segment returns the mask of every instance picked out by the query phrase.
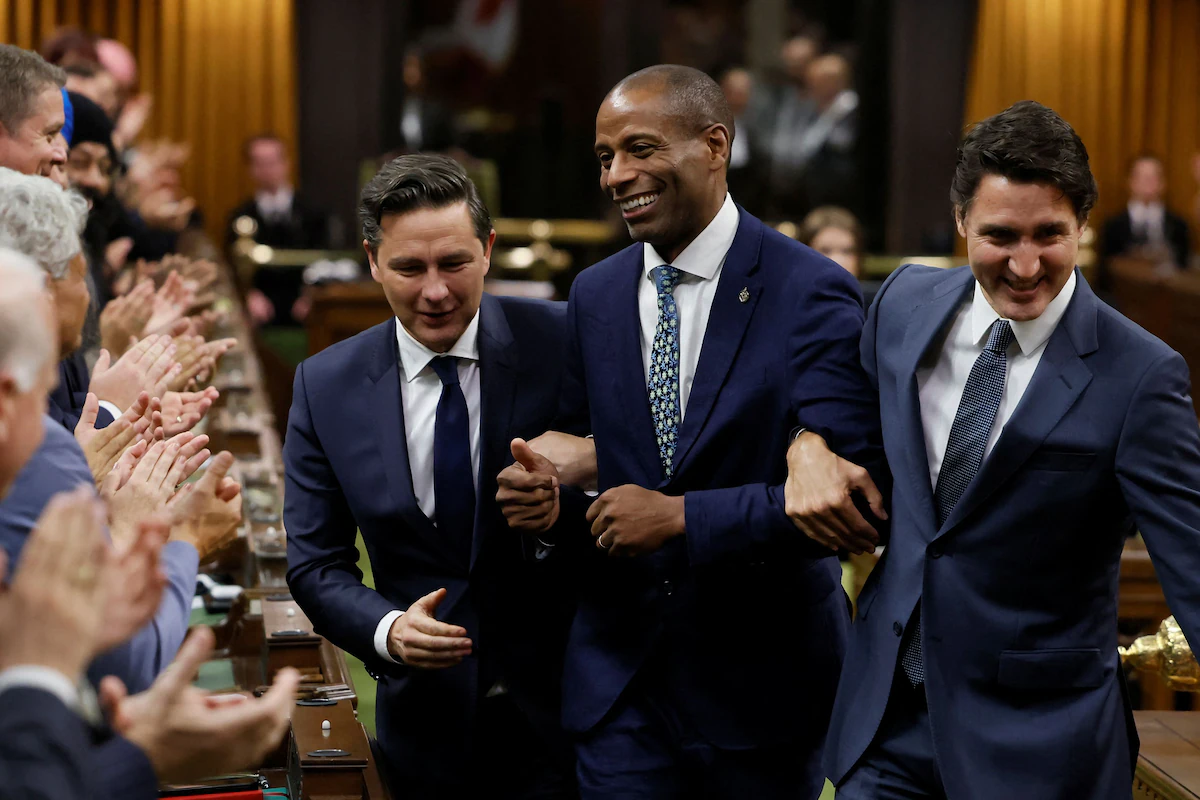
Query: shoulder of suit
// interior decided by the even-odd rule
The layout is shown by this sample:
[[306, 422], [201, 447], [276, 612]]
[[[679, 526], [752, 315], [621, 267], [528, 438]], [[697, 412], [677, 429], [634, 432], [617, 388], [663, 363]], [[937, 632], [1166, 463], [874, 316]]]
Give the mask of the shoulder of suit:
[[575, 280], [576, 285], [581, 281], [585, 284], [595, 281], [604, 281], [613, 275], [613, 273], [628, 268], [631, 263], [641, 266], [643, 243], [636, 242], [612, 255], [582, 270]]
[[1168, 355], [1176, 352], [1171, 346], [1130, 319], [1097, 297], [1093, 299], [1097, 307], [1097, 328], [1098, 344], [1101, 351], [1118, 352], [1131, 357], [1137, 362], [1148, 365]]
[[389, 345], [388, 339], [395, 337], [393, 318], [389, 319], [355, 335], [336, 343], [309, 357], [302, 362], [306, 378], [310, 379], [326, 372], [361, 371], [363, 362], [370, 360], [377, 347]]
[[494, 296], [498, 302], [510, 324], [515, 321], [529, 321], [533, 323], [560, 324], [566, 318], [566, 303], [562, 301], [556, 301], [533, 298], [506, 296]]

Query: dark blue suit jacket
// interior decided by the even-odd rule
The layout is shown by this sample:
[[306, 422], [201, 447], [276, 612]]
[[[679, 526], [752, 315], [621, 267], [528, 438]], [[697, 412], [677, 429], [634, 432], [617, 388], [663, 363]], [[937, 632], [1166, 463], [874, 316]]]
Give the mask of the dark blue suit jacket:
[[1127, 535], [1135, 523], [1147, 542], [1171, 607], [1192, 642], [1200, 633], [1200, 439], [1185, 363], [1177, 353], [1099, 301], [1081, 276], [1067, 311], [1051, 336], [1029, 387], [985, 462], [944, 525], [937, 526], [918, 396], [916, 367], [939, 342], [975, 285], [969, 267], [945, 271], [912, 265], [893, 274], [878, 294], [862, 336], [862, 362], [879, 391], [886, 452], [895, 478], [888, 549], [862, 591], [826, 753], [828, 773], [836, 783], [844, 778], [873, 740], [887, 704], [903, 630], [920, 598], [926, 692], [935, 751], [948, 797], [980, 798], [1128, 798], [1137, 745], [1116, 650], [1119, 558]]
[[[73, 432], [80, 419], [88, 391], [90, 377], [83, 351], [78, 350], [59, 362], [59, 383], [50, 393], [47, 413], [66, 428]], [[100, 408], [97, 415], [96, 428], [102, 429], [112, 422], [113, 418], [109, 411]]]
[[801, 535], [786, 516], [782, 492], [790, 434], [797, 425], [825, 431], [835, 449], [870, 463], [880, 457], [876, 398], [856, 358], [863, 317], [860, 295], [852, 277], [834, 263], [772, 230], [740, 208], [739, 227], [721, 273], [675, 455], [673, 479], [664, 482], [650, 411], [641, 350], [637, 292], [644, 275], [643, 245], [637, 244], [582, 272], [572, 287], [568, 310], [570, 346], [561, 428], [595, 435], [600, 490], [631, 483], [685, 498], [686, 533], [649, 557], [610, 560], [593, 546], [568, 647], [564, 686], [564, 722], [569, 729], [585, 732], [598, 724], [639, 670], [652, 661], [657, 685], [670, 687], [673, 702], [711, 744], [727, 749], [787, 742], [812, 753], [824, 741], [850, 620], [837, 559]]
[[157, 781], [147, 757], [135, 746], [121, 737], [110, 737], [98, 744], [93, 744], [93, 737], [84, 721], [54, 695], [40, 689], [20, 687], [7, 690], [0, 696], [0, 727], [6, 744], [0, 751], [0, 800], [70, 800], [86, 798], [133, 800], [157, 798]]
[[[510, 439], [537, 436], [549, 427], [557, 410], [563, 361], [564, 305], [484, 295], [480, 312], [481, 459], [474, 539], [469, 564], [420, 510], [412, 486], [403, 419], [395, 320], [385, 322], [309, 358], [297, 370], [284, 452], [286, 486], [284, 518], [288, 536], [289, 586], [320, 634], [361, 659], [378, 675], [377, 736], [395, 774], [466, 780], [463, 768], [478, 700], [502, 675], [513, 697], [536, 727], [565, 748], [558, 725], [561, 654], [571, 611], [555, 559], [536, 560], [529, 538], [509, 529], [495, 501], [498, 472], [512, 463]], [[449, 590], [438, 617], [464, 627], [475, 644], [472, 657], [448, 670], [418, 670], [384, 661], [376, 654], [372, 638], [382, 617], [441, 587]], [[354, 538], [360, 529], [373, 568], [376, 590], [363, 586]]]

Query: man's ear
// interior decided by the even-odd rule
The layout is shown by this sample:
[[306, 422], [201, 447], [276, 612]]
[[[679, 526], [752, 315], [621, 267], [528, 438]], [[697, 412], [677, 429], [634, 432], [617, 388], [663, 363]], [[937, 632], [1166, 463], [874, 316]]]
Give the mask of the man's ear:
[[959, 236], [965, 239], [967, 234], [966, 233], [965, 213], [961, 207], [954, 208], [954, 215], [956, 227]]
[[728, 164], [731, 151], [731, 139], [729, 131], [723, 124], [718, 123], [710, 126], [705, 135], [706, 143], [710, 151], [712, 168], [717, 169]]
[[363, 238], [362, 245], [367, 256], [372, 276], [375, 281], [381, 282], [376, 261], [376, 254], [371, 247], [367, 239]]
[[484, 254], [483, 273], [486, 277], [490, 269], [490, 262], [497, 234], [494, 228], [490, 231], [487, 242], [484, 249]]

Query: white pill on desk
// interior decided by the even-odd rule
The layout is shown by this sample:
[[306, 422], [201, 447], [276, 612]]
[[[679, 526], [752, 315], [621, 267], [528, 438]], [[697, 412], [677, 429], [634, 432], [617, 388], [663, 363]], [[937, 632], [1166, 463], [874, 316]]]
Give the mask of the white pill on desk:
[[331, 725], [329, 720], [324, 720], [321, 727], [323, 731], [327, 731], [331, 729]]

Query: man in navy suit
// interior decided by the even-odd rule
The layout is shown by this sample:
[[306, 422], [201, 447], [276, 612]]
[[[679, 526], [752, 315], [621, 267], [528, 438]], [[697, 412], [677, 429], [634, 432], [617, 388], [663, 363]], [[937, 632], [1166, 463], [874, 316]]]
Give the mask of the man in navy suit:
[[[967, 240], [969, 266], [946, 271], [910, 265], [889, 276], [873, 305], [862, 337], [862, 362], [879, 392], [886, 454], [895, 477], [886, 552], [861, 593], [825, 760], [840, 798], [1129, 798], [1138, 743], [1116, 650], [1119, 558], [1127, 535], [1136, 528], [1146, 540], [1168, 600], [1189, 639], [1200, 635], [1200, 439], [1186, 365], [1179, 355], [1098, 300], [1075, 267], [1079, 241], [1097, 194], [1084, 145], [1065, 120], [1044, 106], [1026, 100], [977, 125], [961, 144], [951, 193], [959, 232]], [[850, 544], [836, 507], [812, 498], [819, 493], [845, 496], [849, 487], [811, 483], [787, 487], [798, 525], [819, 541]], [[815, 435], [803, 434], [793, 446], [792, 468], [836, 476], [843, 468]]]
[[[396, 793], [412, 797], [567, 797], [573, 794], [570, 754], [558, 723], [562, 651], [571, 610], [556, 560], [544, 557], [548, 548], [507, 528], [495, 500], [497, 473], [511, 462], [510, 440], [545, 431], [557, 410], [563, 357], [565, 311], [561, 305], [483, 294], [495, 233], [478, 192], [459, 165], [443, 156], [409, 155], [392, 160], [364, 189], [360, 213], [372, 272], [397, 316], [307, 360], [298, 368], [284, 449], [289, 586], [319, 633], [363, 660], [378, 677], [377, 732]], [[376, 590], [363, 586], [354, 539], [360, 529], [373, 568]]]
[[[584, 271], [573, 284], [568, 309], [569, 354], [560, 432], [594, 435], [599, 495], [586, 514], [594, 537], [582, 578], [580, 603], [569, 641], [564, 679], [564, 723], [577, 736], [580, 788], [584, 797], [817, 797], [825, 779], [819, 763], [848, 631], [848, 607], [833, 552], [798, 537], [783, 508], [784, 452], [795, 427], [825, 431], [842, 454], [855, 453], [862, 464], [879, 457], [877, 408], [856, 354], [864, 315], [854, 280], [834, 263], [772, 230], [734, 204], [725, 185], [733, 123], [723, 94], [714, 81], [693, 68], [659, 65], [629, 76], [610, 92], [598, 112], [596, 142], [603, 191], [617, 204], [637, 244]], [[517, 489], [520, 468], [512, 468], [500, 483]]]

